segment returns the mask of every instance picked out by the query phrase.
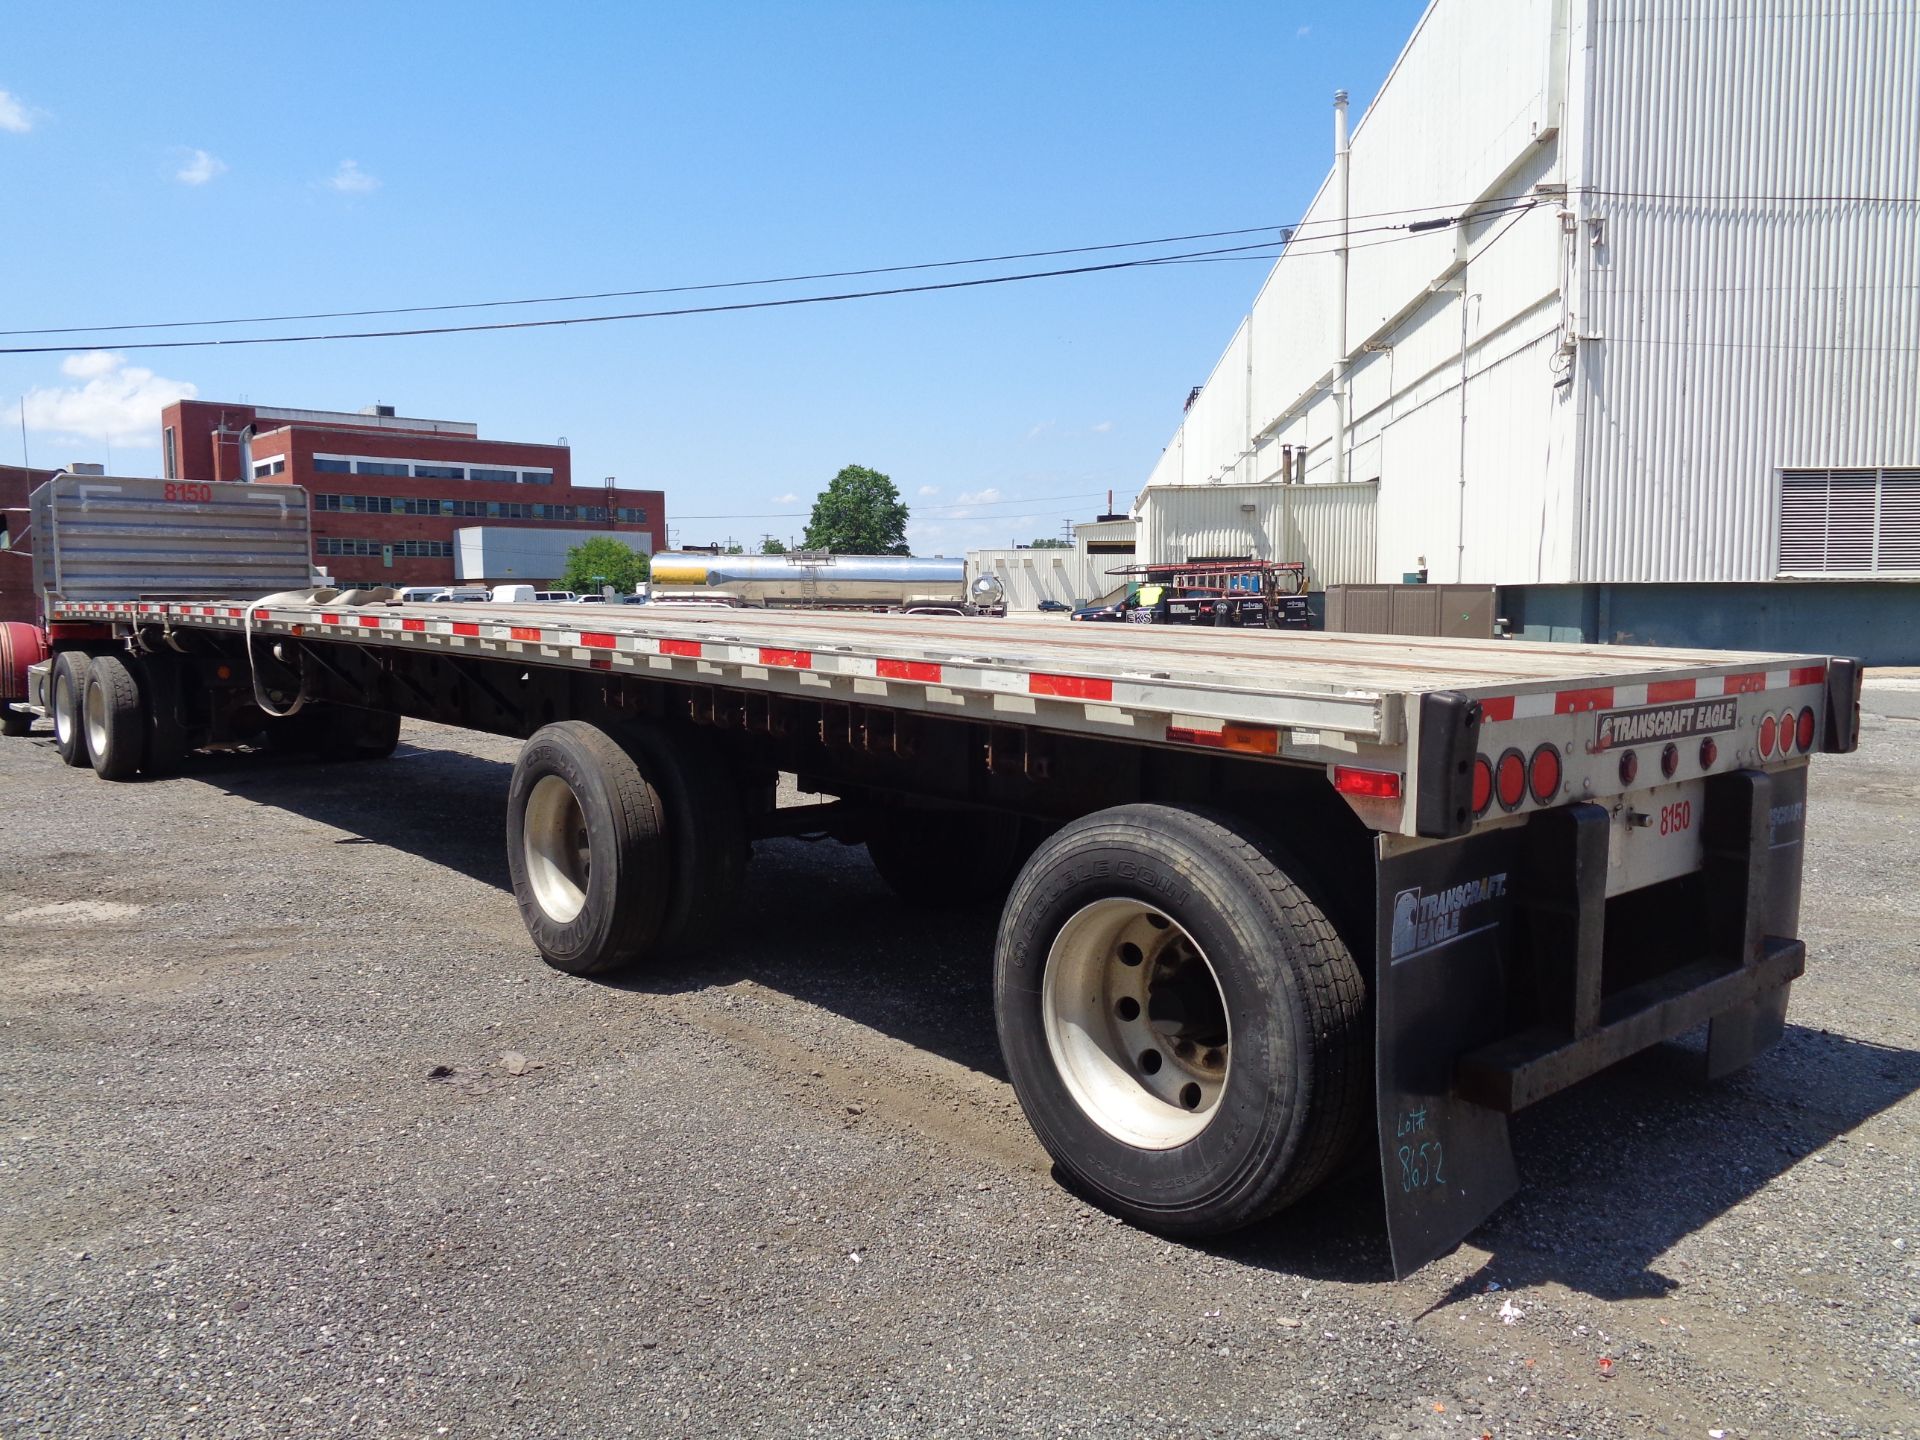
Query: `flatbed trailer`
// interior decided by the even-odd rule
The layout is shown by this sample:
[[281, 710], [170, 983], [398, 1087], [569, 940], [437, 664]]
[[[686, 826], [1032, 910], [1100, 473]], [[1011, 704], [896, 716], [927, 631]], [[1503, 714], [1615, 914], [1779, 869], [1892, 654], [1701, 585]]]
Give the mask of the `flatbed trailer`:
[[[743, 884], [754, 839], [820, 831], [868, 847], [883, 880], [916, 905], [1001, 902], [994, 1003], [1009, 1075], [1036, 1133], [1073, 1186], [1117, 1214], [1172, 1235], [1212, 1234], [1273, 1214], [1372, 1145], [1381, 1159], [1393, 1261], [1402, 1274], [1449, 1250], [1518, 1188], [1507, 1116], [1639, 1050], [1707, 1023], [1707, 1073], [1735, 1070], [1777, 1040], [1806, 951], [1796, 936], [1809, 756], [1856, 746], [1860, 665], [1843, 658], [1288, 632], [1086, 627], [1053, 621], [634, 607], [397, 604], [381, 591], [337, 593], [305, 586], [305, 510], [282, 485], [193, 486], [171, 500], [158, 482], [61, 476], [35, 494], [49, 654], [27, 665], [25, 711], [53, 716], [61, 755], [116, 779], [173, 772], [190, 748], [256, 743], [341, 761], [385, 756], [403, 715], [524, 738], [509, 794], [508, 857], [516, 900], [543, 958], [571, 974], [611, 977], [710, 943]], [[828, 802], [777, 808], [774, 782], [786, 770]]]

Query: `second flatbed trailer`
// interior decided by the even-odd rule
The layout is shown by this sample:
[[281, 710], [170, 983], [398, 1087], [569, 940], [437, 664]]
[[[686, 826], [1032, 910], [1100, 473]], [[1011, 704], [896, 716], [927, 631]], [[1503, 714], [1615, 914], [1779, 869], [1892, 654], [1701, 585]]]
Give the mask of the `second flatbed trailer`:
[[[27, 667], [25, 709], [53, 715], [61, 755], [111, 778], [169, 773], [192, 747], [258, 742], [350, 760], [390, 754], [402, 715], [524, 738], [509, 791], [507, 851], [516, 902], [543, 957], [575, 975], [613, 976], [713, 941], [744, 883], [753, 839], [822, 830], [867, 846], [882, 877], [908, 901], [932, 905], [1005, 899], [994, 960], [997, 1024], [1012, 1083], [1038, 1137], [1076, 1188], [1115, 1213], [1172, 1235], [1211, 1235], [1269, 1215], [1321, 1183], [1371, 1140], [1381, 1159], [1394, 1264], [1402, 1274], [1447, 1251], [1518, 1188], [1506, 1117], [1622, 1058], [1706, 1022], [1708, 1072], [1726, 1074], [1774, 1042], [1806, 954], [1797, 931], [1809, 756], [1855, 747], [1860, 667], [1848, 658], [814, 613], [394, 604], [382, 593], [305, 589], [305, 498], [281, 485], [193, 486], [170, 500], [157, 482], [62, 476], [35, 494], [49, 653]], [[780, 771], [833, 800], [795, 809], [774, 805]]]

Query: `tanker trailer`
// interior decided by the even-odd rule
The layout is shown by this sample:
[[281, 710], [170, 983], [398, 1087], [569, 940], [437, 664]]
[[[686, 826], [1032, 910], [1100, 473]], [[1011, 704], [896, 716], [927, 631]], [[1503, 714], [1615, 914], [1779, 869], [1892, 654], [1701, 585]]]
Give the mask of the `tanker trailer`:
[[703, 604], [766, 609], [830, 609], [954, 615], [1004, 614], [1004, 591], [998, 579], [984, 575], [968, 581], [964, 559], [828, 554], [821, 551], [772, 556], [726, 555], [671, 550], [652, 557], [651, 603]]

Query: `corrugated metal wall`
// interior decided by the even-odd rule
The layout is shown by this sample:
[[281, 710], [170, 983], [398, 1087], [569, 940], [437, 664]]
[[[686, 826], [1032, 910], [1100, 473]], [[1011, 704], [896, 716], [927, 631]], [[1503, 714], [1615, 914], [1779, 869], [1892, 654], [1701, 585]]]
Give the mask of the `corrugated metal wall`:
[[[1776, 574], [1779, 470], [1920, 466], [1920, 150], [1920, 2], [1853, 0], [1434, 0], [1353, 136], [1350, 183], [1353, 247], [1349, 294], [1348, 479], [1380, 481], [1378, 552], [1369, 579], [1391, 580], [1425, 562], [1435, 581], [1534, 583], [1767, 579]], [[1325, 187], [1152, 473], [1140, 508], [1157, 487], [1272, 479], [1286, 447], [1307, 447], [1309, 481], [1330, 478], [1334, 262], [1326, 255], [1332, 197]], [[1531, 194], [1540, 205], [1421, 235], [1370, 228]]]
[[1582, 335], [1576, 378], [1584, 407], [1584, 524], [1575, 578], [1599, 581], [1768, 579], [1776, 573], [1778, 469], [1920, 465], [1920, 208], [1910, 202], [1920, 191], [1920, 5], [1819, 0], [1606, 0], [1584, 14], [1592, 100], [1582, 152]]
[[1311, 588], [1371, 580], [1375, 569], [1375, 517], [1379, 486], [1370, 482], [1335, 485], [1289, 485], [1270, 483], [1250, 485], [1167, 486], [1150, 488], [1141, 498], [1139, 560], [1143, 563], [1246, 556], [1274, 561], [1301, 560], [1307, 563]]

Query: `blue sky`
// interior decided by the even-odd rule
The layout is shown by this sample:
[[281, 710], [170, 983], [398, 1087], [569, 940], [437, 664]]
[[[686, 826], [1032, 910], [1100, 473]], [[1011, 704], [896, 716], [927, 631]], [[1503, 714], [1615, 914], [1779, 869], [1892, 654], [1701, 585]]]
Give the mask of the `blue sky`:
[[[768, 277], [1278, 224], [1299, 217], [1329, 165], [1331, 92], [1349, 88], [1358, 118], [1425, 6], [1418, 0], [1237, 4], [547, 6], [376, 4], [122, 6], [71, 0], [14, 14], [0, 61], [0, 328], [87, 325], [441, 303]], [[676, 543], [796, 535], [815, 492], [846, 462], [888, 471], [915, 510], [909, 536], [923, 554], [1034, 538], [1136, 491], [1259, 285], [1262, 263], [1188, 264], [843, 304], [502, 333], [220, 349], [0, 356], [0, 458], [19, 458], [19, 397], [26, 396], [33, 463], [109, 458], [120, 473], [158, 473], [158, 405], [189, 385], [203, 398], [350, 410], [381, 400], [413, 415], [475, 420], [485, 436], [572, 443], [576, 476], [664, 488]], [[481, 312], [472, 319], [548, 317], [654, 305], [635, 301]], [[0, 344], [115, 340], [75, 334]]]

